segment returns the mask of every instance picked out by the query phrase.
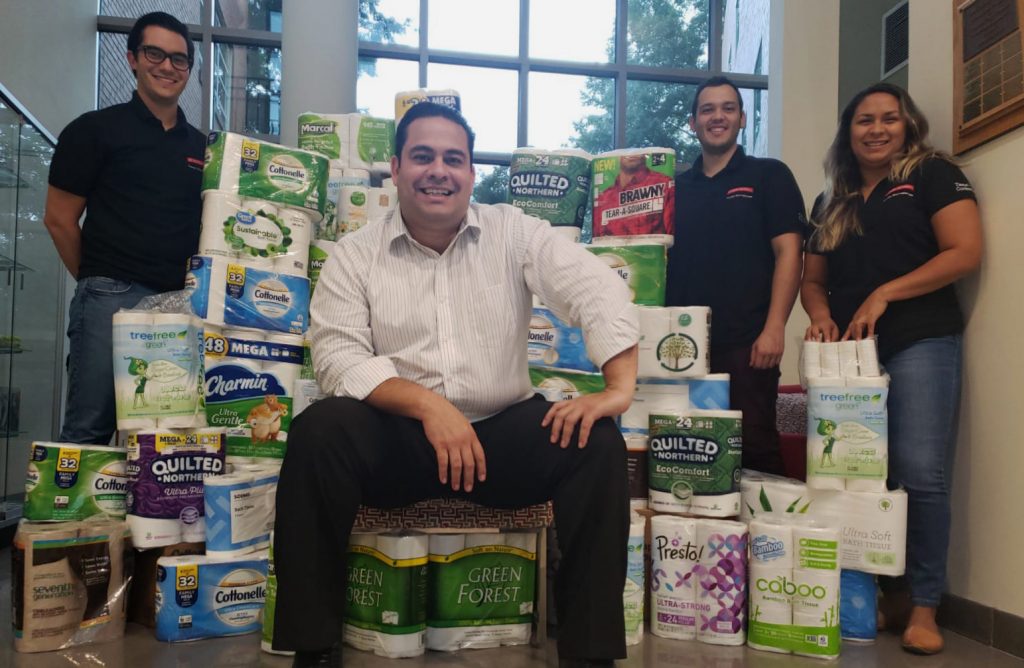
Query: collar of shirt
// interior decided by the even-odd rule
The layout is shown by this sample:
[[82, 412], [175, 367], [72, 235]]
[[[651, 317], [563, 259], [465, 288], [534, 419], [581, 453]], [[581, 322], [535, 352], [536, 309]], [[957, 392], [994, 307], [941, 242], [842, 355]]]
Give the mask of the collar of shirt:
[[[163, 125], [161, 121], [156, 118], [141, 98], [136, 89], [133, 93], [129, 105], [142, 121], [150, 124], [154, 124], [163, 129]], [[187, 120], [182, 109], [178, 105], [177, 110], [177, 118], [175, 126], [165, 131], [181, 133], [187, 132], [188, 127]]]
[[[434, 250], [427, 247], [414, 239], [408, 229], [401, 212], [400, 202], [393, 215], [385, 218], [384, 223], [388, 228], [385, 232], [385, 240], [389, 247], [394, 244], [397, 239], [406, 238], [410, 244], [426, 252], [436, 254]], [[474, 239], [478, 239], [482, 229], [478, 219], [477, 212], [470, 206], [456, 233], [452, 243], [465, 233], [471, 234]]]
[[725, 167], [719, 172], [712, 177], [707, 177], [703, 171], [703, 155], [697, 158], [690, 170], [684, 173], [684, 177], [692, 180], [717, 178], [723, 175], [739, 169], [746, 156], [742, 146], [738, 145], [736, 150]]

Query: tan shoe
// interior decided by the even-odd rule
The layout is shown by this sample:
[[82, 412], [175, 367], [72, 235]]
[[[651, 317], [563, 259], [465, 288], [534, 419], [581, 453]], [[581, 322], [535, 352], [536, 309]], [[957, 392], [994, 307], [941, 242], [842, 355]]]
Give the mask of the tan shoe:
[[902, 645], [905, 650], [914, 654], [931, 655], [941, 652], [944, 648], [944, 641], [935, 620], [936, 612], [935, 608], [919, 606], [914, 606], [911, 612], [910, 619], [902, 637]]

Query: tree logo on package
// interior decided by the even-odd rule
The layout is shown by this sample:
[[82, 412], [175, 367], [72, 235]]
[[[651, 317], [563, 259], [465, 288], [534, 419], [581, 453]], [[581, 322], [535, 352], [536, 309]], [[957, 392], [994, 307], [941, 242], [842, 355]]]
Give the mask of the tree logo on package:
[[682, 372], [692, 367], [697, 360], [697, 344], [690, 336], [680, 333], [670, 333], [659, 341], [656, 350], [657, 359], [661, 367], [667, 370], [675, 372]]

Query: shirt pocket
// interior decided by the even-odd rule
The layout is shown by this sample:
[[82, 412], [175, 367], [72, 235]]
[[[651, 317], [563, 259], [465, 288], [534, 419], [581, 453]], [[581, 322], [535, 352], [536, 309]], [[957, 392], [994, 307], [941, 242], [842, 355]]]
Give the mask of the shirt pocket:
[[487, 349], [496, 349], [505, 346], [514, 338], [512, 304], [508, 287], [502, 284], [497, 284], [476, 292], [473, 296], [470, 309], [471, 315], [471, 325], [475, 331], [475, 340], [480, 347]]

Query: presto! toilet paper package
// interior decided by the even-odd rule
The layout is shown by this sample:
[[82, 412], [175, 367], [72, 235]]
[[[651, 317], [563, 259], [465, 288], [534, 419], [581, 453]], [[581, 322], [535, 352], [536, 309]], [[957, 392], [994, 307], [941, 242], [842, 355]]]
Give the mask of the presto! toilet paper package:
[[94, 516], [123, 519], [125, 515], [125, 497], [128, 486], [125, 467], [125, 453], [121, 448], [36, 441], [32, 443], [31, 454], [26, 476], [26, 495], [23, 512], [25, 519], [33, 521], [62, 521], [83, 520]]

